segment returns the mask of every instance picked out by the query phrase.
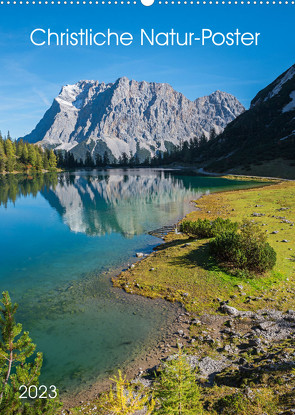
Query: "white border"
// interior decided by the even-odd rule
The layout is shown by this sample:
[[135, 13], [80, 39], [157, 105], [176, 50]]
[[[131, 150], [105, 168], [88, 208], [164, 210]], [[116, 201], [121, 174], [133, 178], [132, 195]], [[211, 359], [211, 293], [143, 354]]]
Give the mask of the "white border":
[[[38, 1], [34, 0], [30, 1], [26, 0], [15, 1], [5, 1], [1, 0], [0, 5], [127, 5], [132, 5], [141, 4], [140, 0], [136, 1], [122, 0], [104, 0], [100, 1], [94, 0], [84, 1], [86, 0], [62, 0], [64, 1], [56, 0], [52, 0]], [[207, 0], [201, 1], [181, 0], [170, 0], [172, 1], [164, 0], [160, 0], [153, 3], [155, 5], [220, 5], [285, 5], [295, 5], [295, 0], [290, 1], [286, 0], [287, 1], [271, 1], [268, 0], [264, 1], [252, 1], [246, 0], [236, 1], [224, 1], [226, 0], [218, 1]]]

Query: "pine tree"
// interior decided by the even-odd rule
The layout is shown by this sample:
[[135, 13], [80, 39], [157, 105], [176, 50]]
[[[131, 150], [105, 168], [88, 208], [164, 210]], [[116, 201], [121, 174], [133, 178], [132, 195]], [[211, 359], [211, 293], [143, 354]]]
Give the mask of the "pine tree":
[[200, 415], [204, 414], [203, 408], [200, 399], [200, 390], [196, 382], [196, 378], [195, 371], [190, 367], [182, 353], [180, 348], [176, 358], [166, 362], [162, 372], [160, 376], [155, 383], [155, 395], [159, 402], [159, 406], [156, 413], [158, 414], [167, 415]]
[[43, 167], [43, 159], [41, 154], [40, 151], [37, 151], [36, 158], [36, 170], [38, 171], [42, 171]]
[[38, 387], [43, 358], [41, 353], [37, 353], [33, 361], [32, 357], [34, 354], [36, 346], [33, 344], [28, 332], [23, 332], [21, 324], [15, 322], [15, 315], [17, 308], [17, 304], [12, 304], [10, 297], [8, 292], [2, 292], [3, 297], [0, 302], [3, 306], [0, 307], [0, 327], [1, 331], [0, 354], [0, 413], [7, 415], [16, 415], [20, 414], [29, 415], [55, 415], [60, 405], [58, 399], [34, 399], [32, 403], [28, 402], [20, 398], [21, 391], [18, 389], [24, 384], [27, 388], [33, 385]]
[[27, 144], [26, 146], [25, 144], [22, 150], [21, 160], [23, 162], [21, 163], [28, 164], [29, 160], [29, 156]]
[[86, 155], [85, 164], [86, 167], [94, 167], [94, 164], [90, 151], [87, 151]]
[[5, 170], [5, 168], [7, 160], [5, 153], [4, 144], [1, 139], [0, 144], [0, 172], [4, 172]]
[[139, 391], [136, 393], [134, 388], [128, 381], [127, 383], [126, 377], [123, 377], [119, 369], [118, 377], [115, 376], [112, 380], [116, 386], [110, 390], [106, 397], [106, 402], [102, 404], [102, 408], [110, 415], [131, 415], [135, 414], [144, 409], [146, 415], [150, 415], [153, 411], [154, 407], [154, 402], [153, 398]]
[[138, 166], [140, 163], [139, 157], [137, 152], [134, 157], [134, 166]]
[[147, 166], [151, 166], [151, 158], [152, 157], [148, 156], [145, 158], [144, 165]]
[[200, 147], [204, 146], [207, 142], [207, 140], [205, 134], [203, 133], [200, 138], [199, 141], [199, 145]]
[[75, 168], [77, 163], [76, 162], [75, 158], [73, 154], [74, 153], [69, 152], [71, 153], [68, 153], [68, 161], [67, 163], [69, 168]]
[[188, 162], [190, 161], [192, 156], [192, 152], [190, 151], [190, 147], [188, 142], [186, 140], [183, 144], [182, 151], [182, 160], [186, 162]]
[[135, 158], [132, 151], [130, 153], [129, 163], [127, 159], [127, 162], [130, 167], [134, 167], [135, 163]]
[[105, 151], [103, 159], [103, 165], [106, 166], [110, 163], [109, 157], [107, 151]]
[[24, 146], [23, 140], [21, 140], [17, 142], [16, 145], [16, 154], [18, 158], [21, 158], [23, 152], [23, 148]]
[[199, 139], [196, 135], [192, 141], [192, 146], [191, 148], [193, 156], [197, 156], [199, 151]]
[[55, 152], [57, 159], [57, 166], [61, 168], [64, 167], [64, 159], [62, 150], [57, 150], [57, 152]]
[[43, 153], [43, 167], [45, 170], [49, 170], [49, 151], [46, 149]]
[[122, 155], [122, 164], [123, 166], [127, 166], [129, 161], [128, 156], [126, 152], [123, 152]]
[[54, 150], [50, 150], [49, 159], [49, 167], [51, 170], [55, 170], [57, 165], [57, 160], [56, 156], [53, 151]]
[[216, 138], [217, 136], [217, 134], [215, 128], [213, 127], [210, 132], [210, 136], [209, 139], [212, 140]]
[[14, 171], [16, 159], [15, 158], [15, 150], [11, 140], [10, 139], [6, 139], [5, 142], [5, 151], [7, 159], [6, 165], [6, 169], [8, 172], [12, 172]]
[[37, 154], [36, 151], [35, 146], [31, 145], [28, 145], [28, 161], [30, 165], [34, 168], [36, 167], [37, 158]]
[[96, 167], [101, 167], [102, 165], [102, 161], [103, 163], [101, 155], [98, 153], [96, 155], [96, 160], [95, 158], [96, 162]]

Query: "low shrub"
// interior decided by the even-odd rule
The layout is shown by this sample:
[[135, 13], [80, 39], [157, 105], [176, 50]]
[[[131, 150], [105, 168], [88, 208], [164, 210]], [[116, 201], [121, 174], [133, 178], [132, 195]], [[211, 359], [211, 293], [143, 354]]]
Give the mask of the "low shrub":
[[237, 231], [239, 225], [235, 222], [232, 222], [228, 219], [223, 219], [219, 217], [213, 221], [206, 219], [198, 219], [197, 221], [185, 220], [180, 224], [180, 231], [200, 238], [210, 238], [215, 237], [223, 233]]
[[248, 222], [244, 221], [240, 229], [240, 232], [235, 231], [225, 232], [218, 235], [215, 239], [210, 242], [210, 250], [212, 255], [216, 258], [218, 262], [227, 264], [234, 268], [243, 269], [250, 271], [261, 273], [272, 269], [276, 262], [276, 253], [272, 247], [266, 241], [266, 234], [259, 229], [259, 226], [252, 222]]
[[198, 219], [197, 221], [185, 220], [180, 224], [180, 231], [197, 237], [200, 238], [207, 238], [212, 237], [212, 227], [211, 222], [207, 219], [203, 219], [205, 220]]
[[228, 219], [223, 219], [219, 217], [212, 222], [212, 233], [213, 237], [215, 237], [221, 234], [231, 232], [236, 232], [238, 229], [238, 224], [237, 222], [233, 222]]

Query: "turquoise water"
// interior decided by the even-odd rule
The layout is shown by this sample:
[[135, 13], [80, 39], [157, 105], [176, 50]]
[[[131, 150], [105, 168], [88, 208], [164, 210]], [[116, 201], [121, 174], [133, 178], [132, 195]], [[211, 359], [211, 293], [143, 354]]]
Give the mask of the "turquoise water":
[[173, 317], [174, 307], [161, 301], [154, 301], [130, 295], [111, 287], [110, 276], [136, 260], [136, 252], [148, 253], [161, 241], [147, 233], [164, 225], [174, 223], [194, 208], [190, 201], [209, 191], [225, 190], [252, 186], [249, 182], [197, 176], [151, 169], [137, 170], [118, 170], [39, 175], [35, 177], [14, 176], [0, 177], [0, 289], [9, 291], [13, 300], [19, 303], [18, 318], [44, 355], [42, 382], [46, 384], [54, 384], [62, 391], [88, 386], [130, 362], [156, 341], [162, 330]]

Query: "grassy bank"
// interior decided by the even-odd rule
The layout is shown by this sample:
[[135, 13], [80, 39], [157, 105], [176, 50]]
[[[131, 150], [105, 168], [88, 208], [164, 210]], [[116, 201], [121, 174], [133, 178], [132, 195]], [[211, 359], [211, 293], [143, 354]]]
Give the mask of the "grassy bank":
[[[122, 288], [129, 293], [181, 302], [189, 312], [180, 315], [178, 320], [182, 325], [182, 331], [174, 327], [176, 338], [164, 344], [168, 354], [176, 356], [178, 343], [182, 345], [184, 354], [196, 372], [196, 382], [200, 389], [201, 410], [188, 412], [210, 415], [262, 415], [293, 414], [295, 396], [295, 367], [294, 358], [295, 308], [295, 237], [294, 233], [295, 213], [295, 182], [287, 181], [251, 189], [218, 193], [207, 195], [196, 201], [196, 209], [186, 217], [191, 220], [223, 218], [238, 222], [244, 219], [253, 220], [269, 235], [268, 240], [277, 253], [277, 263], [272, 271], [263, 275], [251, 276], [242, 274], [235, 276], [218, 266], [209, 253], [209, 239], [197, 240], [181, 233], [170, 233], [152, 254], [138, 262], [112, 280], [114, 285]], [[82, 414], [105, 413], [97, 409], [107, 395], [101, 395], [98, 400], [84, 403], [73, 410], [71, 414]], [[158, 392], [153, 369], [136, 379], [141, 388], [148, 380], [151, 386], [145, 386], [144, 393], [148, 395]], [[221, 308], [234, 307], [234, 314]]]
[[[200, 313], [209, 311], [214, 312], [219, 299], [226, 299], [231, 298], [231, 305], [244, 310], [254, 310], [269, 307], [274, 304], [277, 309], [284, 310], [295, 306], [294, 294], [295, 290], [294, 272], [295, 268], [295, 238], [293, 222], [295, 224], [295, 182], [281, 182], [263, 188], [216, 193], [202, 197], [196, 203], [196, 210], [188, 215], [188, 219], [195, 220], [202, 218], [214, 219], [218, 216], [240, 222], [244, 219], [251, 219], [260, 224], [269, 236], [268, 240], [270, 244], [277, 252], [277, 263], [273, 271], [265, 275], [254, 278], [237, 277], [220, 268], [209, 255], [208, 240], [197, 240], [182, 234], [168, 234], [165, 241], [152, 255], [138, 263], [135, 267], [121, 273], [113, 282], [115, 286], [123, 288], [128, 292], [139, 294], [153, 298], [160, 297], [173, 301], [179, 301], [185, 305], [188, 311]], [[243, 290], [238, 289], [237, 285], [243, 285]]]

